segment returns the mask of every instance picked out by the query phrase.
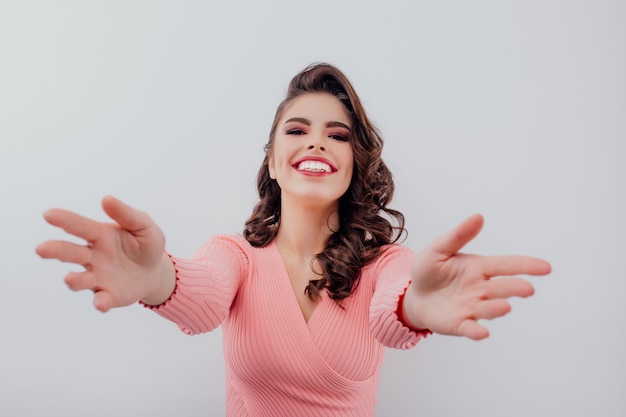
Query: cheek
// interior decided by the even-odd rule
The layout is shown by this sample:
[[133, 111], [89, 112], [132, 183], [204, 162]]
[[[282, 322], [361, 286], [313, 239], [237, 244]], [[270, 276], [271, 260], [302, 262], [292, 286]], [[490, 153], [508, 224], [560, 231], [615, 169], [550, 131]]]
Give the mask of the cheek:
[[345, 156], [345, 160], [347, 161], [346, 166], [348, 172], [349, 172], [351, 178], [354, 168], [355, 162], [353, 153], [350, 149], [350, 152], [347, 152]]
[[298, 149], [294, 149], [293, 145], [291, 147], [284, 143], [278, 138], [274, 144], [271, 155], [268, 160], [271, 171], [269, 172], [273, 175], [276, 175], [276, 171], [279, 171], [290, 165], [290, 161], [294, 156]]
[[275, 175], [274, 160], [271, 156], [268, 160], [268, 170], [270, 178], [275, 179]]

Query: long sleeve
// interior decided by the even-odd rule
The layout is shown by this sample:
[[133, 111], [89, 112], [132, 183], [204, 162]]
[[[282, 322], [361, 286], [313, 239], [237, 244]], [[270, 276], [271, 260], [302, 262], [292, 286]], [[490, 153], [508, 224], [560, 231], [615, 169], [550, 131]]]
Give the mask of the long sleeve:
[[247, 274], [248, 260], [242, 245], [248, 245], [242, 237], [222, 235], [217, 235], [212, 238], [196, 252], [190, 260], [170, 256], [176, 268], [176, 287], [170, 298], [160, 306], [146, 306], [160, 315], [176, 323], [183, 332], [191, 335], [210, 331], [216, 328], [228, 315], [231, 305], [243, 280]]
[[377, 384], [385, 346], [400, 348], [413, 347], [423, 336], [422, 332], [413, 332], [401, 322], [396, 313], [399, 300], [410, 282], [410, 267], [414, 256], [411, 251], [398, 245], [389, 245], [377, 259], [362, 269], [359, 283], [352, 295], [339, 305], [324, 293], [308, 323], [304, 320], [281, 256], [274, 242], [262, 247], [253, 247], [241, 237], [220, 235], [211, 239], [189, 260], [173, 258], [177, 273], [177, 286], [169, 300], [153, 309], [159, 314], [175, 322], [187, 334], [198, 334], [222, 325], [226, 366], [227, 412], [229, 416], [289, 416], [300, 415], [356, 417], [374, 416]]
[[421, 331], [413, 331], [401, 321], [397, 315], [398, 303], [405, 292], [411, 281], [411, 267], [415, 254], [408, 248], [398, 245], [393, 245], [386, 248], [372, 266], [374, 275], [374, 292], [370, 306], [370, 327], [374, 336], [379, 342], [388, 347], [400, 349], [407, 349], [413, 347], [424, 337], [431, 333], [427, 330]]

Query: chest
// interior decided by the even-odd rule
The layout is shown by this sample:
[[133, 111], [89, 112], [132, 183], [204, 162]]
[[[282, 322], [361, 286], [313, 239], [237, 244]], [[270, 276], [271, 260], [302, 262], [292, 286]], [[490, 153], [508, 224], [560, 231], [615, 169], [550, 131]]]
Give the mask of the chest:
[[251, 268], [245, 284], [241, 287], [229, 316], [223, 326], [226, 360], [234, 372], [251, 379], [263, 379], [269, 374], [304, 384], [319, 384], [319, 375], [327, 374], [332, 378], [345, 378], [355, 381], [361, 381], [372, 377], [377, 371], [382, 360], [382, 346], [372, 336], [369, 324], [369, 305], [371, 294], [367, 285], [360, 285], [352, 296], [344, 300], [341, 306], [324, 294], [314, 303], [304, 295], [304, 287], [301, 288], [302, 299], [298, 297], [299, 288], [292, 282], [288, 268], [281, 260], [280, 255], [271, 248], [262, 248]]
[[[310, 281], [322, 278], [315, 274], [311, 266], [305, 262], [297, 262], [291, 259], [281, 256], [284, 265], [285, 271], [292, 288], [294, 297], [302, 313], [304, 321], [308, 323], [315, 309], [319, 303], [321, 299], [309, 296], [307, 291], [307, 287]], [[279, 282], [281, 277], [276, 277]], [[282, 284], [277, 281], [277, 285]]]

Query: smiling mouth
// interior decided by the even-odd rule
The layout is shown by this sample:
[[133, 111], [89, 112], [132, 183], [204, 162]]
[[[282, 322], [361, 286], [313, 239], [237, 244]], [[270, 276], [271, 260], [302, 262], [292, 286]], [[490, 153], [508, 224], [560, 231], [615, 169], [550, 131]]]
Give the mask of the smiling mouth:
[[318, 173], [331, 173], [332, 171], [331, 166], [323, 162], [317, 161], [312, 161], [308, 160], [300, 163], [296, 166], [296, 170], [302, 171]]

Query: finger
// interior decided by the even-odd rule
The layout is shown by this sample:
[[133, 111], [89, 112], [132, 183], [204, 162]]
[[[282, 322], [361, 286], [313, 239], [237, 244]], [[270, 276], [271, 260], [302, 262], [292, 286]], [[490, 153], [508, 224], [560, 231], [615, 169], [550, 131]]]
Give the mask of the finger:
[[491, 299], [505, 299], [511, 297], [527, 297], [534, 294], [534, 288], [531, 283], [523, 279], [510, 277], [512, 278], [500, 278], [487, 281], [486, 286], [486, 298]]
[[483, 258], [483, 267], [486, 275], [491, 276], [508, 276], [524, 274], [527, 275], [545, 275], [551, 272], [551, 267], [549, 263], [541, 259], [532, 257], [515, 255], [507, 255], [503, 256], [489, 256]]
[[41, 243], [36, 249], [37, 254], [43, 258], [48, 259], [57, 259], [62, 262], [74, 263], [81, 265], [88, 265], [91, 260], [91, 250], [89, 247], [65, 241], [53, 240]]
[[66, 275], [64, 279], [66, 284], [70, 289], [74, 291], [87, 290], [93, 290], [96, 286], [97, 283], [95, 274], [89, 271], [85, 271], [83, 272], [71, 272]]
[[105, 196], [102, 201], [102, 207], [106, 214], [123, 228], [135, 234], [137, 234], [150, 226], [151, 222], [149, 216], [144, 212], [136, 209], [126, 204], [117, 198], [110, 196]]
[[100, 232], [100, 224], [96, 221], [67, 210], [54, 208], [56, 209], [48, 209], [44, 214], [44, 219], [50, 224], [54, 226], [59, 227], [68, 233], [91, 242], [95, 241]]
[[105, 312], [109, 311], [112, 307], [112, 297], [107, 291], [102, 290], [95, 292], [93, 303], [95, 308], [101, 312]]
[[492, 300], [487, 300], [481, 301], [477, 303], [474, 309], [474, 319], [487, 319], [489, 320], [506, 315], [511, 311], [511, 307], [509, 303], [503, 299], [494, 299]]
[[466, 219], [453, 229], [440, 237], [433, 242], [431, 246], [435, 252], [446, 254], [448, 256], [452, 256], [458, 252], [469, 242], [476, 237], [482, 228], [484, 220], [481, 214], [476, 214]]
[[458, 331], [458, 336], [463, 336], [469, 338], [473, 340], [481, 340], [486, 338], [489, 336], [489, 332], [487, 328], [478, 324], [475, 320], [467, 319], [462, 322], [459, 326]]

